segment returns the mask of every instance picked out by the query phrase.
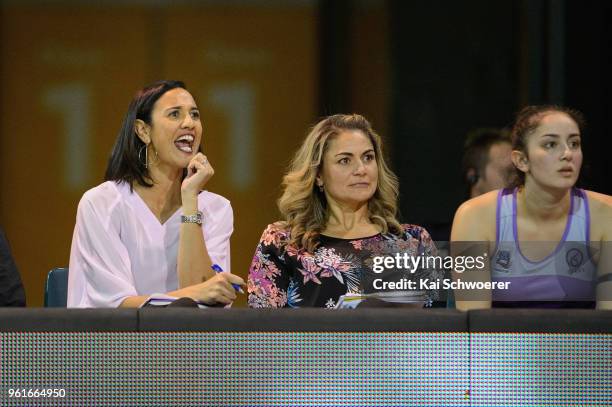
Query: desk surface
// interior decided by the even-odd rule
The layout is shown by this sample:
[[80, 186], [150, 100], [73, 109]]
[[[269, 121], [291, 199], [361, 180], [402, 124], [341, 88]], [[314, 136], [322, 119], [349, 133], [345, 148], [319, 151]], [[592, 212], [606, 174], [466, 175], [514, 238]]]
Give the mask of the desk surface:
[[493, 309], [463, 313], [455, 310], [441, 309], [366, 309], [344, 310], [304, 309], [257, 310], [253, 309], [201, 309], [178, 308], [144, 309], [69, 309], [47, 308], [0, 308], [0, 332], [99, 332], [126, 331], [167, 332], [171, 331], [198, 332], [423, 332], [517, 332], [540, 333], [612, 333], [612, 311], [580, 310]]

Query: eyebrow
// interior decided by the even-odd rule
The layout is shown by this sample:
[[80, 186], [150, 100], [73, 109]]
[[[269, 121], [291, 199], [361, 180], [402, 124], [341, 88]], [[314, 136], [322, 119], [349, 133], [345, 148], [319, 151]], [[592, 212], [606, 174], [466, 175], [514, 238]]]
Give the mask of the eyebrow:
[[[555, 138], [559, 138], [561, 137], [557, 134], [544, 134], [540, 137], [548, 137]], [[568, 138], [575, 137], [579, 137], [581, 136], [580, 133], [573, 133], [568, 136]]]
[[[173, 106], [165, 109], [165, 111], [176, 109], [180, 109], [183, 107], [181, 106]], [[193, 106], [188, 109], [190, 110], [199, 110], [197, 106]]]
[[[336, 156], [344, 155], [348, 156], [352, 156], [355, 154], [348, 152], [342, 152], [335, 155]], [[374, 150], [372, 149], [368, 149], [370, 150], [367, 150], [360, 155], [363, 155], [372, 152], [374, 152]]]

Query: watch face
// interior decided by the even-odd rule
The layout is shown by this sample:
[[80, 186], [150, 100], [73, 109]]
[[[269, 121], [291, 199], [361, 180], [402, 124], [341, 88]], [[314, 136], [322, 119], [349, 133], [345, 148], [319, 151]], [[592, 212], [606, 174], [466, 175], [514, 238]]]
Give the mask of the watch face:
[[202, 214], [199, 210], [196, 214], [187, 216], [182, 215], [181, 218], [181, 222], [184, 223], [194, 223], [200, 225], [202, 225]]

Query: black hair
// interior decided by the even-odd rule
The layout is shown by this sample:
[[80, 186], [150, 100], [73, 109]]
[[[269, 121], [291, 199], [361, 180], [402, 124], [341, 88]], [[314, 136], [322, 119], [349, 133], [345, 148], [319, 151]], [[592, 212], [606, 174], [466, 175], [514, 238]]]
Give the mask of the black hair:
[[471, 187], [478, 182], [479, 177], [483, 175], [486, 167], [489, 161], [489, 153], [492, 146], [501, 143], [511, 143], [510, 135], [510, 131], [504, 128], [500, 129], [492, 128], [479, 128], [468, 133], [464, 147], [464, 152], [462, 162], [462, 175], [467, 187], [467, 193], [469, 197]]
[[151, 113], [155, 104], [160, 97], [170, 90], [177, 88], [187, 89], [183, 81], [169, 80], [162, 80], [149, 85], [138, 91], [130, 103], [110, 156], [105, 174], [105, 181], [127, 182], [132, 188], [135, 181], [142, 186], [147, 187], [153, 186], [148, 169], [139, 157], [139, 152], [147, 146], [137, 135], [135, 129], [135, 121], [139, 119], [151, 126]]

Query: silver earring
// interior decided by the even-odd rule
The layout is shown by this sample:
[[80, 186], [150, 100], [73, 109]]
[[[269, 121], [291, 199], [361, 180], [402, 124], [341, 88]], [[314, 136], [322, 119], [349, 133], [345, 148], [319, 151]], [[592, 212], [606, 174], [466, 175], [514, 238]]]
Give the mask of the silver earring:
[[[146, 170], [147, 168], [148, 170], [148, 147], [145, 143], [139, 150], [138, 153], [138, 158], [142, 165], [143, 164]], [[143, 148], [145, 153], [145, 159], [143, 163], [142, 156]]]
[[159, 158], [158, 157], [158, 153], [157, 151], [153, 146], [155, 154], [154, 160], [156, 160], [151, 164], [154, 164], [158, 162]]

